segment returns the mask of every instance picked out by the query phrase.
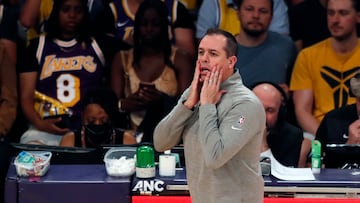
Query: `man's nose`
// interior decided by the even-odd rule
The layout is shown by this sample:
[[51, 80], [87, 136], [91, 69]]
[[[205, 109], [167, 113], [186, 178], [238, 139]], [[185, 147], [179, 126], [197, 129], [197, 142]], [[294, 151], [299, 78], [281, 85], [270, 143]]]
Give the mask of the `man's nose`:
[[208, 62], [209, 61], [209, 57], [208, 54], [204, 53], [206, 54], [204, 54], [200, 56], [199, 55], [199, 60], [202, 62]]
[[260, 11], [254, 10], [252, 13], [252, 17], [257, 19], [257, 17], [258, 19], [260, 15]]
[[333, 22], [339, 22], [339, 17], [341, 16], [337, 13], [335, 13], [331, 18]]

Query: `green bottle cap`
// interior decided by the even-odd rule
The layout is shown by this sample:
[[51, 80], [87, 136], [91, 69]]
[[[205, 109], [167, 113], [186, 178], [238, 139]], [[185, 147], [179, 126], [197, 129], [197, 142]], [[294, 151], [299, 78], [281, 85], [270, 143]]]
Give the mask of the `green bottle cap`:
[[154, 151], [153, 147], [149, 146], [140, 146], [137, 148], [136, 155], [136, 167], [141, 168], [150, 168], [155, 167], [155, 158]]

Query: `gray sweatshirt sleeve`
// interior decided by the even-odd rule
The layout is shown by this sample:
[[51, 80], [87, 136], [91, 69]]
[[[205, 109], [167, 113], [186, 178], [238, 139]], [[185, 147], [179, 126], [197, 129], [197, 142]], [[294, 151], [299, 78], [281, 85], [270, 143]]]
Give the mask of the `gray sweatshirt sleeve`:
[[157, 151], [164, 151], [170, 149], [179, 143], [181, 139], [183, 131], [187, 121], [193, 113], [193, 111], [188, 109], [183, 104], [183, 100], [184, 102], [187, 96], [185, 92], [179, 100], [177, 104], [169, 114], [163, 119], [159, 123], [156, 127], [154, 131], [154, 146]]
[[265, 114], [264, 109], [260, 103], [255, 101], [244, 101], [233, 106], [229, 106], [230, 110], [228, 110], [225, 116], [219, 122], [218, 111], [215, 105], [211, 104], [200, 106], [199, 119], [200, 125], [199, 130], [200, 134], [199, 136], [202, 149], [204, 153], [206, 165], [211, 168], [219, 168], [225, 164], [256, 136], [262, 136], [265, 128]]

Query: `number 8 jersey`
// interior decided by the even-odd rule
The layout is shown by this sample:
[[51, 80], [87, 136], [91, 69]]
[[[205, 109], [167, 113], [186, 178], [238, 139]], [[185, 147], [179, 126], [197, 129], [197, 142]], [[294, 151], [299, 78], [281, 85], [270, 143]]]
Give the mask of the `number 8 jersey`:
[[94, 38], [88, 44], [84, 42], [80, 43], [75, 39], [68, 41], [63, 41], [56, 39], [50, 39], [41, 34], [38, 41], [37, 49], [29, 48], [37, 53], [29, 53], [33, 56], [25, 56], [25, 58], [30, 57], [28, 70], [23, 70], [21, 71], [28, 72], [38, 71], [38, 75], [37, 79], [36, 90], [59, 101], [67, 107], [71, 108], [76, 119], [80, 122], [81, 108], [81, 100], [87, 89], [101, 85], [105, 64], [105, 59], [103, 53]]

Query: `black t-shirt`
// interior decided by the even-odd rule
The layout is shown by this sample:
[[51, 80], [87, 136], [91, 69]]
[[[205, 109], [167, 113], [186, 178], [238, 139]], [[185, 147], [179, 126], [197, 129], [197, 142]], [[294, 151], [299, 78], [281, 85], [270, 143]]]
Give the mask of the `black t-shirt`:
[[286, 166], [297, 167], [300, 155], [301, 147], [303, 139], [303, 131], [299, 128], [292, 125], [286, 122], [281, 125], [277, 126], [277, 128], [271, 131], [267, 137], [267, 141], [270, 148], [275, 158], [282, 164]]
[[322, 147], [322, 151], [324, 151], [326, 144], [345, 144], [347, 141], [348, 132], [348, 128], [350, 124], [360, 118], [357, 114], [356, 104], [351, 105], [345, 106], [331, 111], [326, 114], [319, 127], [316, 133], [316, 139], [320, 141]]

